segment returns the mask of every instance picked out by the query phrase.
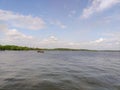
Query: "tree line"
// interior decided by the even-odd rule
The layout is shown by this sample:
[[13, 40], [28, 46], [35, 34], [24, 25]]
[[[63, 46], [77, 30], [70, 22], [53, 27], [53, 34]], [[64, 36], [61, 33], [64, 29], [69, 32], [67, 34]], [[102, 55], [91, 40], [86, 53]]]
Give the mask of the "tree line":
[[99, 52], [97, 51], [107, 52], [105, 51], [110, 52], [120, 52], [120, 50], [94, 50], [82, 49], [78, 49], [64, 48], [55, 48], [51, 49], [43, 48], [34, 48], [23, 46], [9, 45], [0, 45], [0, 51], [9, 50], [17, 50], [15, 51], [24, 50], [39, 50], [52, 51], [50, 50], [55, 51], [90, 51], [97, 52], [95, 51]]
[[0, 45], [0, 50], [33, 50], [34, 48], [25, 47], [21, 46], [11, 45]]

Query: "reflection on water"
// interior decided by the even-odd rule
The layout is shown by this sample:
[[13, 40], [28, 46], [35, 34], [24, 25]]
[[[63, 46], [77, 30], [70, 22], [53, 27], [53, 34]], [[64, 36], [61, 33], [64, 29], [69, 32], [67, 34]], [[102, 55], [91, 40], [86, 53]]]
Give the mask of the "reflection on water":
[[101, 52], [73, 51], [47, 51], [43, 54], [44, 53], [38, 53], [34, 51], [0, 51], [0, 90], [120, 90], [120, 52]]

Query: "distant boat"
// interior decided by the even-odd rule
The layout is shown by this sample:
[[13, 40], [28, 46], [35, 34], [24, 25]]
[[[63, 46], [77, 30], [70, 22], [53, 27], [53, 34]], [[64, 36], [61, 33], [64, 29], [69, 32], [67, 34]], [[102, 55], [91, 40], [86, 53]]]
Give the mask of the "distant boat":
[[44, 53], [44, 51], [42, 50], [38, 50], [37, 53]]

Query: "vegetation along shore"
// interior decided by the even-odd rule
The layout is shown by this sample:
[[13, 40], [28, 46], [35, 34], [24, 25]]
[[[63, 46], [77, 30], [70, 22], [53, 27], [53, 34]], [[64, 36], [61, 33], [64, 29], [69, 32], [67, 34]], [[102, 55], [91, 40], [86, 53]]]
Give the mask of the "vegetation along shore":
[[96, 50], [82, 49], [78, 49], [64, 48], [55, 48], [51, 49], [45, 48], [33, 48], [24, 46], [10, 45], [0, 45], [0, 51], [9, 50], [19, 51], [24, 50], [38, 50], [51, 51], [94, 51], [92, 52], [96, 51], [95, 52], [99, 51], [103, 51], [116, 52], [120, 52], [120, 50]]

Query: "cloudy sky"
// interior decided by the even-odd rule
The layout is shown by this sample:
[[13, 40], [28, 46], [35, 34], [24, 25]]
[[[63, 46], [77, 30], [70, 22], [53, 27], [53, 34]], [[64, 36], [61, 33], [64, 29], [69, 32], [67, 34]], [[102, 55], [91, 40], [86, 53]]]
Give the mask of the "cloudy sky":
[[99, 49], [120, 50], [120, 0], [0, 0], [0, 44], [5, 45], [7, 44], [18, 45], [33, 47], [46, 48], [70, 48]]

